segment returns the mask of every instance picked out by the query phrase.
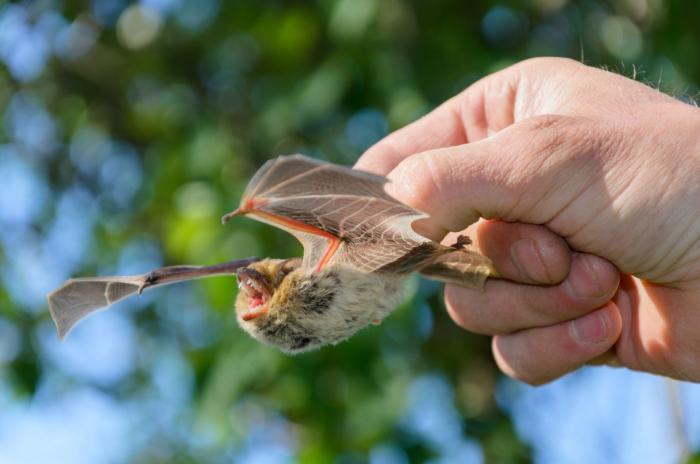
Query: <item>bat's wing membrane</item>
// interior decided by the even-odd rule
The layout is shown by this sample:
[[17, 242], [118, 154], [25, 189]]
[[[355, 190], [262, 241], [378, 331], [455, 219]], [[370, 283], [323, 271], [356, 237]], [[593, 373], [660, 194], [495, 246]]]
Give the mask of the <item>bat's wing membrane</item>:
[[97, 277], [70, 279], [62, 286], [48, 295], [48, 302], [51, 315], [56, 325], [61, 340], [77, 322], [89, 314], [99, 309], [104, 308], [131, 295], [138, 293], [142, 280], [142, 276], [113, 276], [109, 277]]
[[286, 230], [299, 239], [304, 247], [303, 267], [318, 270], [325, 266], [342, 263], [367, 273], [382, 269], [403, 272], [413, 271], [436, 255], [444, 253], [444, 248], [415, 233], [411, 226], [413, 221], [427, 216], [403, 204], [387, 194], [383, 188], [388, 179], [346, 167], [322, 162], [299, 155], [279, 157], [266, 163], [255, 175], [246, 189], [239, 209], [232, 214], [248, 214], [259, 220]]
[[483, 288], [486, 278], [490, 276], [492, 277], [496, 274], [492, 264], [491, 260], [475, 252], [467, 250], [457, 250], [437, 257], [434, 262], [420, 269], [420, 273], [429, 278], [448, 283], [452, 283], [467, 287], [475, 288], [479, 289]]
[[396, 202], [397, 201], [384, 192], [383, 187], [388, 180], [384, 177], [317, 160], [301, 155], [279, 156], [267, 162], [258, 170], [249, 183], [243, 195], [242, 203], [258, 198], [263, 199], [271, 196], [284, 198], [308, 194], [344, 194], [383, 198]]

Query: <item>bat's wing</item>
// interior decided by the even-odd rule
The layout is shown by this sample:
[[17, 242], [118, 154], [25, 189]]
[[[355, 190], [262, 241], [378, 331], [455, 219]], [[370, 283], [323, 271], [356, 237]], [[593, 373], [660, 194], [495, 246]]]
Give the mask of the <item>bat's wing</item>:
[[345, 264], [364, 272], [387, 270], [398, 272], [411, 272], [436, 256], [450, 250], [414, 233], [411, 222], [427, 216], [399, 202], [384, 191], [386, 178], [346, 167], [322, 162], [299, 155], [279, 157], [266, 163], [253, 177], [245, 191], [239, 209], [223, 217], [224, 222], [235, 215], [245, 214], [290, 232], [301, 241], [304, 247], [303, 268], [319, 270], [328, 265]]
[[103, 308], [138, 292], [143, 280], [141, 276], [113, 276], [109, 277], [99, 277], [71, 279], [65, 282], [63, 286], [52, 292], [47, 296], [50, 313], [56, 325], [59, 337], [63, 339], [70, 329], [80, 320], [96, 310]]
[[132, 295], [139, 294], [144, 290], [149, 288], [187, 280], [210, 276], [235, 273], [236, 269], [246, 266], [257, 260], [257, 258], [243, 259], [211, 266], [175, 266], [160, 268], [142, 275], [126, 276], [113, 276], [78, 278], [66, 281], [63, 286], [48, 294], [47, 298], [51, 315], [56, 325], [59, 336], [62, 339], [78, 321], [95, 311], [106, 307]]
[[491, 260], [475, 252], [463, 249], [459, 249], [437, 257], [435, 261], [420, 269], [420, 273], [426, 277], [444, 282], [457, 284], [462, 286], [481, 289], [487, 277], [494, 277], [496, 273], [493, 267]]

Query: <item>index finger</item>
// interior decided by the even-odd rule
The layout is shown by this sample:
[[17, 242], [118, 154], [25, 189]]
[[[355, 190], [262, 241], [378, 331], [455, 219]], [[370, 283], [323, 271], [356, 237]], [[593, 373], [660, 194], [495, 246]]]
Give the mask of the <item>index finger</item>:
[[[551, 57], [539, 57], [525, 60], [481, 79], [422, 118], [388, 136], [369, 149], [358, 161], [355, 167], [381, 175], [386, 175], [404, 159], [417, 153], [479, 141], [515, 123], [534, 116], [549, 114], [572, 115], [599, 111], [599, 105], [589, 103], [598, 99], [581, 99], [580, 95], [593, 83], [602, 78], [610, 79], [610, 75], [604, 71], [588, 67], [571, 59]], [[571, 106], [571, 100], [578, 98], [579, 104]], [[581, 77], [572, 82], [573, 75]]]
[[355, 168], [381, 175], [386, 175], [404, 159], [416, 153], [441, 148], [459, 145], [480, 140], [497, 131], [512, 124], [514, 119], [514, 105], [519, 73], [512, 66], [480, 80], [418, 120], [392, 133], [366, 151], [355, 164]]

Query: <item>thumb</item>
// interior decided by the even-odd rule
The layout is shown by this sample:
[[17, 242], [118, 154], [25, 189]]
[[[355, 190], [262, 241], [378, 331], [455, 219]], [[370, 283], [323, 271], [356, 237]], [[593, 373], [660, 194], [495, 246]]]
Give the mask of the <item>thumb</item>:
[[[565, 233], [549, 224], [588, 189], [597, 177], [601, 179], [601, 166], [596, 161], [597, 147], [604, 145], [597, 143], [596, 130], [590, 120], [566, 116], [547, 115], [530, 118], [510, 126], [491, 137], [477, 142], [418, 153], [404, 159], [388, 175], [391, 182], [385, 187], [388, 193], [403, 202], [428, 214], [430, 218], [418, 221], [414, 226], [418, 232], [437, 240], [449, 231], [461, 231], [480, 217], [549, 225], [556, 233]], [[567, 228], [574, 228], [586, 218], [573, 216], [566, 218]]]

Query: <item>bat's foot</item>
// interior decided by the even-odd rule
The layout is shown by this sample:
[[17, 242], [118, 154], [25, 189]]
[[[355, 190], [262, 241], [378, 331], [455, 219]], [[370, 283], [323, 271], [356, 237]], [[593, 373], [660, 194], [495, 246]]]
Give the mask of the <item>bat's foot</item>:
[[459, 235], [456, 240], [457, 241], [453, 244], [449, 246], [454, 249], [457, 250], [461, 250], [472, 243], [471, 239], [467, 236], [463, 235]]
[[137, 291], [137, 294], [140, 296], [146, 288], [156, 284], [161, 276], [162, 273], [156, 271], [152, 271], [146, 274], [142, 282]]

